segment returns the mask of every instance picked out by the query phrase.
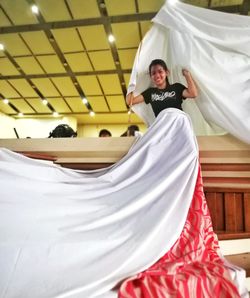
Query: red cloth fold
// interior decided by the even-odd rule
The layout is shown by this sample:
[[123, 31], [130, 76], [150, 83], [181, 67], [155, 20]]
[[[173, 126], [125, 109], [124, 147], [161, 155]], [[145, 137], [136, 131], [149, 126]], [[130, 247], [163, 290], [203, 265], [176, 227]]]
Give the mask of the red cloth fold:
[[203, 184], [200, 170], [199, 170], [195, 189], [185, 225], [179, 238], [169, 251], [157, 262], [145, 271], [124, 281], [120, 287], [118, 297], [123, 298], [195, 298], [200, 297], [213, 298], [217, 297], [224, 298], [240, 297], [237, 289], [232, 280], [222, 257], [220, 257], [219, 246], [217, 237], [213, 230], [211, 219], [207, 205], [203, 189]]

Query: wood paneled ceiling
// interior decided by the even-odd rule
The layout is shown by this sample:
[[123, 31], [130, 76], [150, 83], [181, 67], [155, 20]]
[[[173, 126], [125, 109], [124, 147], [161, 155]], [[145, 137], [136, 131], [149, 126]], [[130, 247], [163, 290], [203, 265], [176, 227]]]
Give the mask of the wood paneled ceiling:
[[[165, 0], [22, 0], [0, 0], [0, 111], [7, 115], [15, 117], [22, 113], [24, 117], [53, 117], [54, 111], [60, 116], [69, 116], [76, 117], [79, 123], [126, 123], [128, 119], [128, 108], [125, 102], [126, 87], [128, 84], [133, 62], [137, 48], [144, 35], [151, 25], [150, 21], [155, 15]], [[249, 15], [250, 7], [250, 0], [187, 0], [186, 3], [227, 12]], [[133, 113], [131, 122], [142, 122]], [[35, 4], [39, 10], [38, 14], [32, 12], [31, 8]], [[115, 41], [109, 42], [109, 35], [114, 35]], [[91, 111], [95, 113], [94, 117], [89, 116]]]

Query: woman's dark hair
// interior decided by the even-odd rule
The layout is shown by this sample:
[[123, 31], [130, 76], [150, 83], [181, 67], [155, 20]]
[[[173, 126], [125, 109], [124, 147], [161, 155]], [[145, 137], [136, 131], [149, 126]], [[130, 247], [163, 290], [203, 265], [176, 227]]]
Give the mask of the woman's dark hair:
[[[156, 59], [152, 60], [149, 66], [149, 73], [151, 76], [151, 68], [156, 65], [160, 65], [166, 72], [168, 69], [166, 63], [161, 59]], [[168, 78], [166, 76], [166, 81], [168, 85], [169, 83]]]
[[166, 72], [168, 69], [166, 63], [161, 59], [156, 59], [152, 60], [149, 66], [149, 73], [151, 73], [151, 70], [152, 66], [158, 65], [162, 66], [162, 67]]
[[48, 138], [63, 138], [76, 137], [77, 135], [77, 134], [69, 125], [65, 124], [60, 124], [51, 132], [50, 133]]
[[106, 129], [102, 129], [101, 131], [100, 129], [99, 136], [100, 137], [104, 137], [102, 136], [109, 137], [107, 136], [111, 137], [112, 135], [110, 131]]

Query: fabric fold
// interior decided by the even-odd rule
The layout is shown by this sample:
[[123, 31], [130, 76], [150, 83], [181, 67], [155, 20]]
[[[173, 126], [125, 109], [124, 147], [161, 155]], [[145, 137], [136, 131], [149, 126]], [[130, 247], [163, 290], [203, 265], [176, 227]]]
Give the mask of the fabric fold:
[[[148, 66], [153, 59], [159, 58], [166, 61], [171, 73], [170, 82], [179, 82], [185, 85], [185, 80], [182, 75], [181, 71], [184, 67], [189, 70], [196, 82], [199, 89], [199, 96], [194, 100], [186, 100], [182, 109], [190, 115], [196, 135], [224, 134], [229, 133], [250, 144], [250, 18], [246, 16], [234, 15], [192, 6], [184, 3], [167, 1], [160, 10], [153, 20], [153, 25], [144, 38], [137, 53], [129, 85], [128, 92], [140, 93], [150, 86], [150, 79], [148, 73]], [[134, 105], [134, 109], [148, 126], [155, 120], [147, 104]]]
[[93, 297], [104, 294], [113, 288], [122, 280], [144, 270], [153, 264], [168, 251], [178, 238], [183, 228], [193, 194], [198, 170], [198, 149], [189, 118], [183, 112], [173, 109], [169, 109], [162, 112], [144, 136], [133, 145], [126, 156], [112, 167], [95, 172], [77, 171], [43, 163], [3, 149], [0, 153], [0, 296], [6, 297]]

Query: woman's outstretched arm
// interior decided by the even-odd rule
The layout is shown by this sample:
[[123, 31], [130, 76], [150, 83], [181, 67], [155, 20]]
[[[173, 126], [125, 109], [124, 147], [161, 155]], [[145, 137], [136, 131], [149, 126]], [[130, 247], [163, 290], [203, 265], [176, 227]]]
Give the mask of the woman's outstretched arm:
[[131, 106], [135, 104], [137, 104], [143, 102], [144, 102], [144, 98], [141, 94], [137, 96], [135, 96], [134, 97], [133, 92], [132, 92], [128, 94], [127, 93], [126, 100], [127, 105]]
[[185, 78], [187, 82], [187, 90], [186, 88], [183, 92], [183, 97], [188, 98], [194, 98], [198, 96], [198, 91], [195, 83], [192, 77], [190, 72], [188, 70], [184, 69], [183, 68], [182, 73]]

